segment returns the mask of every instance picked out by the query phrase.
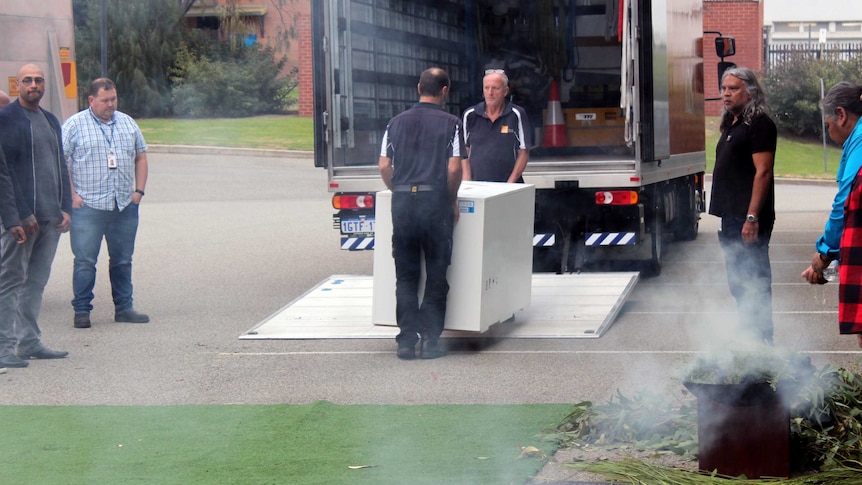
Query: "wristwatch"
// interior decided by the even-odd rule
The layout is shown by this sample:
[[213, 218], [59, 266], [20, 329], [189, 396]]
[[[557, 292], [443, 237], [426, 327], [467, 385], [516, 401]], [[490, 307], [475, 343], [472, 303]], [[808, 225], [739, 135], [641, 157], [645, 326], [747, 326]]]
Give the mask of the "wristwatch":
[[146, 193], [142, 190], [137, 189], [133, 192], [140, 194], [142, 196], [146, 195], [144, 194]]
[[747, 221], [750, 222], [755, 223], [753, 222], [758, 222], [758, 216], [757, 216], [753, 214], [748, 214], [746, 218]]

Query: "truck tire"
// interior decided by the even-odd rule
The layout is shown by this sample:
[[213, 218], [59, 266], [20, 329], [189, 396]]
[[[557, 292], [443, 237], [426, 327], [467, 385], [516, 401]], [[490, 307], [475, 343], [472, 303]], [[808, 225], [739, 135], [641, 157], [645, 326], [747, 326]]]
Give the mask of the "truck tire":
[[674, 235], [676, 240], [681, 241], [692, 241], [696, 239], [698, 234], [700, 216], [698, 208], [696, 188], [693, 186], [689, 186], [686, 195], [679, 198], [679, 205], [677, 213], [679, 214], [677, 223], [674, 226]]
[[645, 277], [656, 277], [661, 274], [662, 266], [662, 244], [664, 224], [661, 207], [657, 207], [655, 212], [650, 222], [652, 230], [652, 235], [650, 245], [650, 259], [643, 261], [642, 275]]

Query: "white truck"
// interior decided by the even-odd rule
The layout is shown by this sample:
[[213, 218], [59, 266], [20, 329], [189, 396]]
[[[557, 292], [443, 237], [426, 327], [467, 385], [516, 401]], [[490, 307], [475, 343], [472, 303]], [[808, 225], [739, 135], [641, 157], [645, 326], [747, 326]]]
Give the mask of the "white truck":
[[[661, 273], [663, 241], [696, 239], [700, 215], [705, 209], [704, 185], [705, 161], [702, 0], [388, 0], [323, 0], [312, 3], [315, 110], [315, 165], [327, 169], [329, 189], [333, 194], [334, 228], [340, 231], [342, 250], [365, 250], [374, 248], [374, 193], [384, 189], [377, 167], [380, 140], [388, 119], [416, 103], [418, 75], [432, 65], [446, 69], [453, 81], [446, 109], [457, 115], [482, 99], [481, 81], [486, 69], [504, 69], [509, 77], [513, 102], [526, 108], [535, 131], [533, 147], [523, 179], [536, 187], [533, 270], [563, 273], [596, 269], [631, 269], [632, 262], [648, 276]], [[559, 87], [559, 105], [565, 118], [566, 140], [547, 142], [542, 136], [552, 83]], [[714, 38], [721, 59], [732, 54], [733, 38]]]
[[46, 77], [45, 94], [40, 105], [57, 116], [62, 121], [78, 111], [78, 100], [72, 0], [45, 0], [38, 2], [28, 2], [8, 1], [0, 2], [0, 30], [5, 38], [0, 43], [0, 69], [6, 81], [0, 88], [13, 98], [17, 97], [16, 75], [23, 64], [34, 63], [42, 69]]

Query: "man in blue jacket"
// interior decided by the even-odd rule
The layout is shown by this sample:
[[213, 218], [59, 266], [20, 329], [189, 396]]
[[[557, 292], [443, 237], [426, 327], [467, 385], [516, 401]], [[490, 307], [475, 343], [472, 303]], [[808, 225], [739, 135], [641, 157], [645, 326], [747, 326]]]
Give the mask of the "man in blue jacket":
[[0, 367], [26, 367], [29, 359], [54, 359], [66, 357], [68, 352], [51, 350], [43, 345], [38, 321], [44, 288], [47, 283], [61, 233], [70, 229], [71, 199], [70, 180], [62, 152], [61, 127], [58, 118], [38, 105], [45, 93], [45, 78], [42, 70], [34, 64], [27, 64], [20, 69], [17, 76], [19, 99], [0, 110], [0, 145], [5, 156], [15, 194], [17, 211], [27, 238], [23, 244], [17, 244], [12, 231], [3, 230], [0, 234]]

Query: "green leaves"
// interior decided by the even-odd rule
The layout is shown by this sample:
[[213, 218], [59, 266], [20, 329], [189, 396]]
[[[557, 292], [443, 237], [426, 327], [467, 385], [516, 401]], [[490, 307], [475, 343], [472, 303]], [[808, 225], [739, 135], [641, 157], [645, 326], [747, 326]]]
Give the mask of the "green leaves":
[[837, 52], [824, 51], [820, 56], [814, 56], [806, 49], [800, 49], [781, 63], [769, 68], [764, 81], [768, 104], [771, 108], [777, 125], [780, 131], [811, 139], [818, 139], [823, 131], [819, 102], [821, 98], [820, 89], [820, 78], [823, 78], [826, 90], [836, 83], [843, 80], [857, 80], [862, 78], [862, 64], [858, 57], [850, 60], [841, 60]]

